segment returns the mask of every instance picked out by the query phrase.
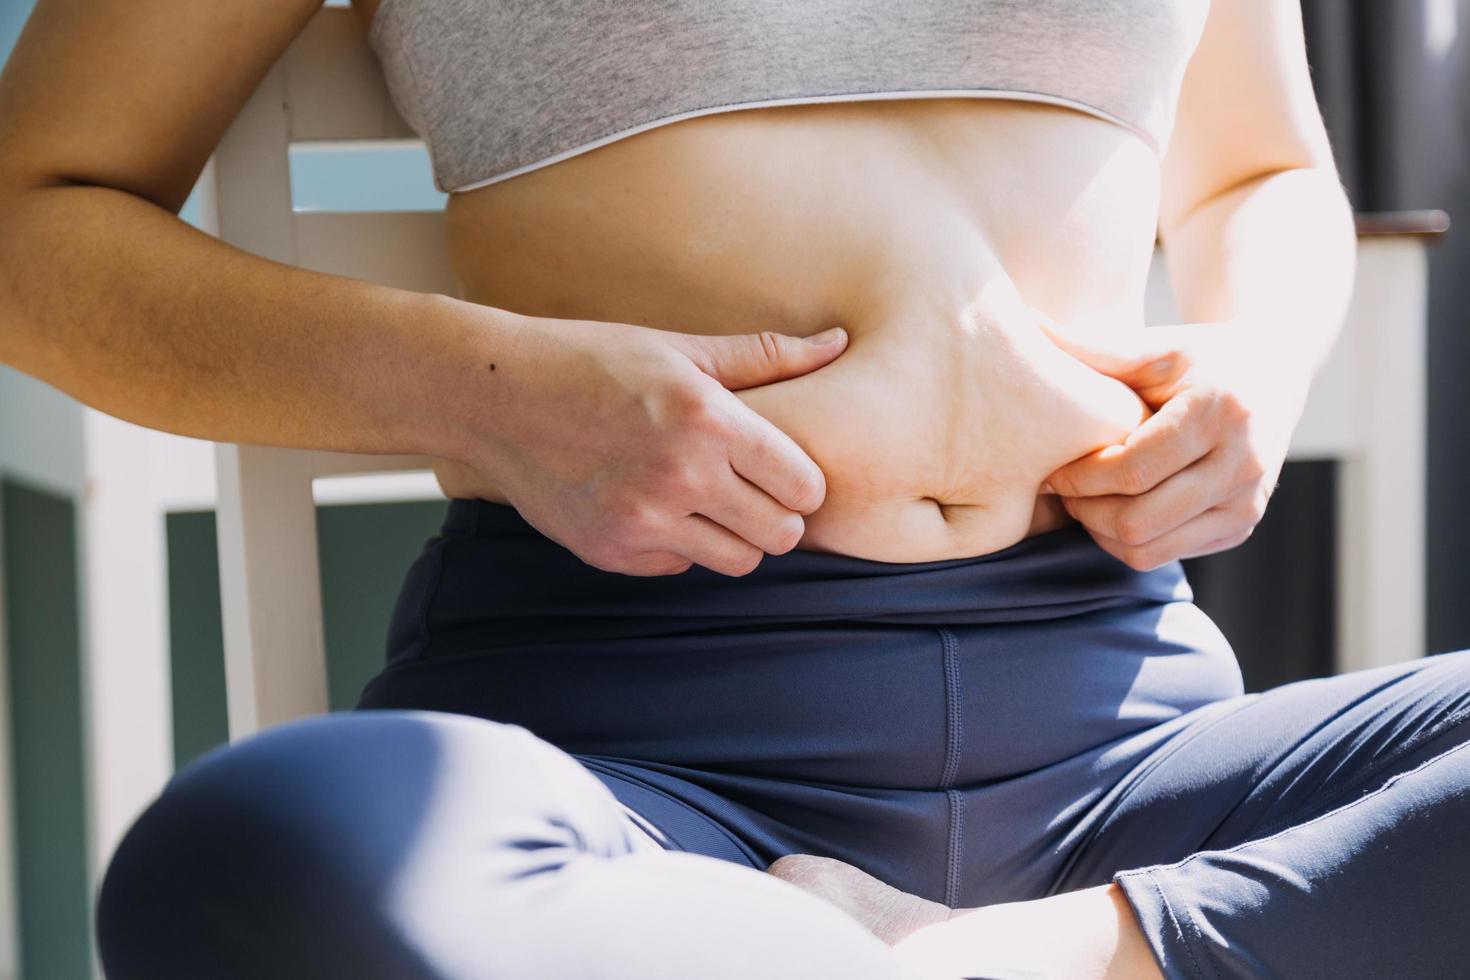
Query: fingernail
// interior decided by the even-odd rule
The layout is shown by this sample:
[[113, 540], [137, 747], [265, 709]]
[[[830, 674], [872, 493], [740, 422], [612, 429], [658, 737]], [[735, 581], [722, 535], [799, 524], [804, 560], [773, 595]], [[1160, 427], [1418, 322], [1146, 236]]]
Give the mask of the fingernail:
[[805, 338], [808, 343], [819, 346], [839, 344], [846, 340], [846, 331], [841, 327], [834, 327]]
[[1151, 377], [1161, 380], [1172, 374], [1175, 366], [1175, 362], [1173, 357], [1163, 357], [1156, 360], [1148, 369]]

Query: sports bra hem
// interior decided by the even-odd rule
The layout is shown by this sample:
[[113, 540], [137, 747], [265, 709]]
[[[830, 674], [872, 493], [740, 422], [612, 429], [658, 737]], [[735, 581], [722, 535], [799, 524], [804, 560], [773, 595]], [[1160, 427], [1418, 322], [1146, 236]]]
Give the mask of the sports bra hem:
[[[1004, 89], [932, 89], [928, 90], [891, 90], [777, 98], [708, 106], [668, 115], [617, 131], [518, 167], [450, 189], [440, 186], [440, 190], [449, 193], [463, 193], [489, 186], [547, 167], [650, 130], [700, 117], [749, 109], [850, 102], [915, 99], [962, 98], [1006, 100], [1047, 104], [1073, 109], [1123, 128], [1140, 139], [1159, 157], [1163, 150], [1150, 134], [1119, 116], [1081, 101], [1039, 92]], [[392, 0], [383, 0], [384, 6]]]

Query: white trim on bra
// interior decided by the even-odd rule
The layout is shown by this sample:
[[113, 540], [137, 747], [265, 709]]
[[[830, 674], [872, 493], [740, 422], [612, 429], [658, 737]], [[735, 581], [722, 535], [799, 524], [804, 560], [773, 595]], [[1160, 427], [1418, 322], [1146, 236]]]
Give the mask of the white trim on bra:
[[663, 117], [622, 130], [508, 171], [449, 190], [449, 193], [462, 193], [492, 185], [563, 161], [646, 131], [682, 121], [720, 113], [757, 108], [848, 102], [935, 98], [969, 98], [1008, 100], [1049, 104], [1076, 110], [1122, 127], [1139, 138], [1157, 154], [1161, 151], [1149, 135], [1123, 118], [1083, 102], [1043, 93], [998, 89], [958, 89], [945, 90], [887, 91], [773, 99], [706, 107]]

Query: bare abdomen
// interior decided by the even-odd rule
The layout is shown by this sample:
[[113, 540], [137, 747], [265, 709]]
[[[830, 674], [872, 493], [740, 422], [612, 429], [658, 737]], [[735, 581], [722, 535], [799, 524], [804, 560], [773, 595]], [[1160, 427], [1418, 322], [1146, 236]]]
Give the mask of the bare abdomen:
[[518, 178], [450, 199], [450, 250], [466, 298], [532, 315], [627, 322], [692, 333], [725, 334], [770, 329], [805, 335], [839, 324], [849, 330], [851, 345], [836, 363], [805, 377], [740, 393], [745, 401], [791, 435], [823, 467], [828, 501], [810, 520], [802, 546], [889, 561], [922, 561], [990, 553], [1059, 522], [1059, 512], [1036, 507], [1039, 482], [1061, 463], [1122, 438], [1141, 418], [1142, 407], [1127, 389], [1089, 371], [1051, 345], [1038, 328], [1037, 310], [1061, 323], [1080, 318], [1138, 327], [1157, 204], [1157, 164], [1152, 152], [1126, 130], [1066, 109], [991, 101], [937, 100], [762, 109], [708, 117], [657, 129]]

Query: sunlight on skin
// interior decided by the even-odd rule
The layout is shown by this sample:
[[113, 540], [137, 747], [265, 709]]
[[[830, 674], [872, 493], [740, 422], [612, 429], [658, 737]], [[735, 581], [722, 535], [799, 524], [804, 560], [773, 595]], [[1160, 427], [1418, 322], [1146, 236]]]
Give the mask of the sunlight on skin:
[[772, 864], [768, 872], [838, 906], [893, 947], [897, 956], [916, 976], [931, 980], [950, 980], [963, 976], [991, 976], [1017, 980], [1162, 980], [1162, 975], [1121, 888], [1111, 884], [1031, 901], [955, 910], [896, 889], [845, 862], [808, 855], [789, 855]]

